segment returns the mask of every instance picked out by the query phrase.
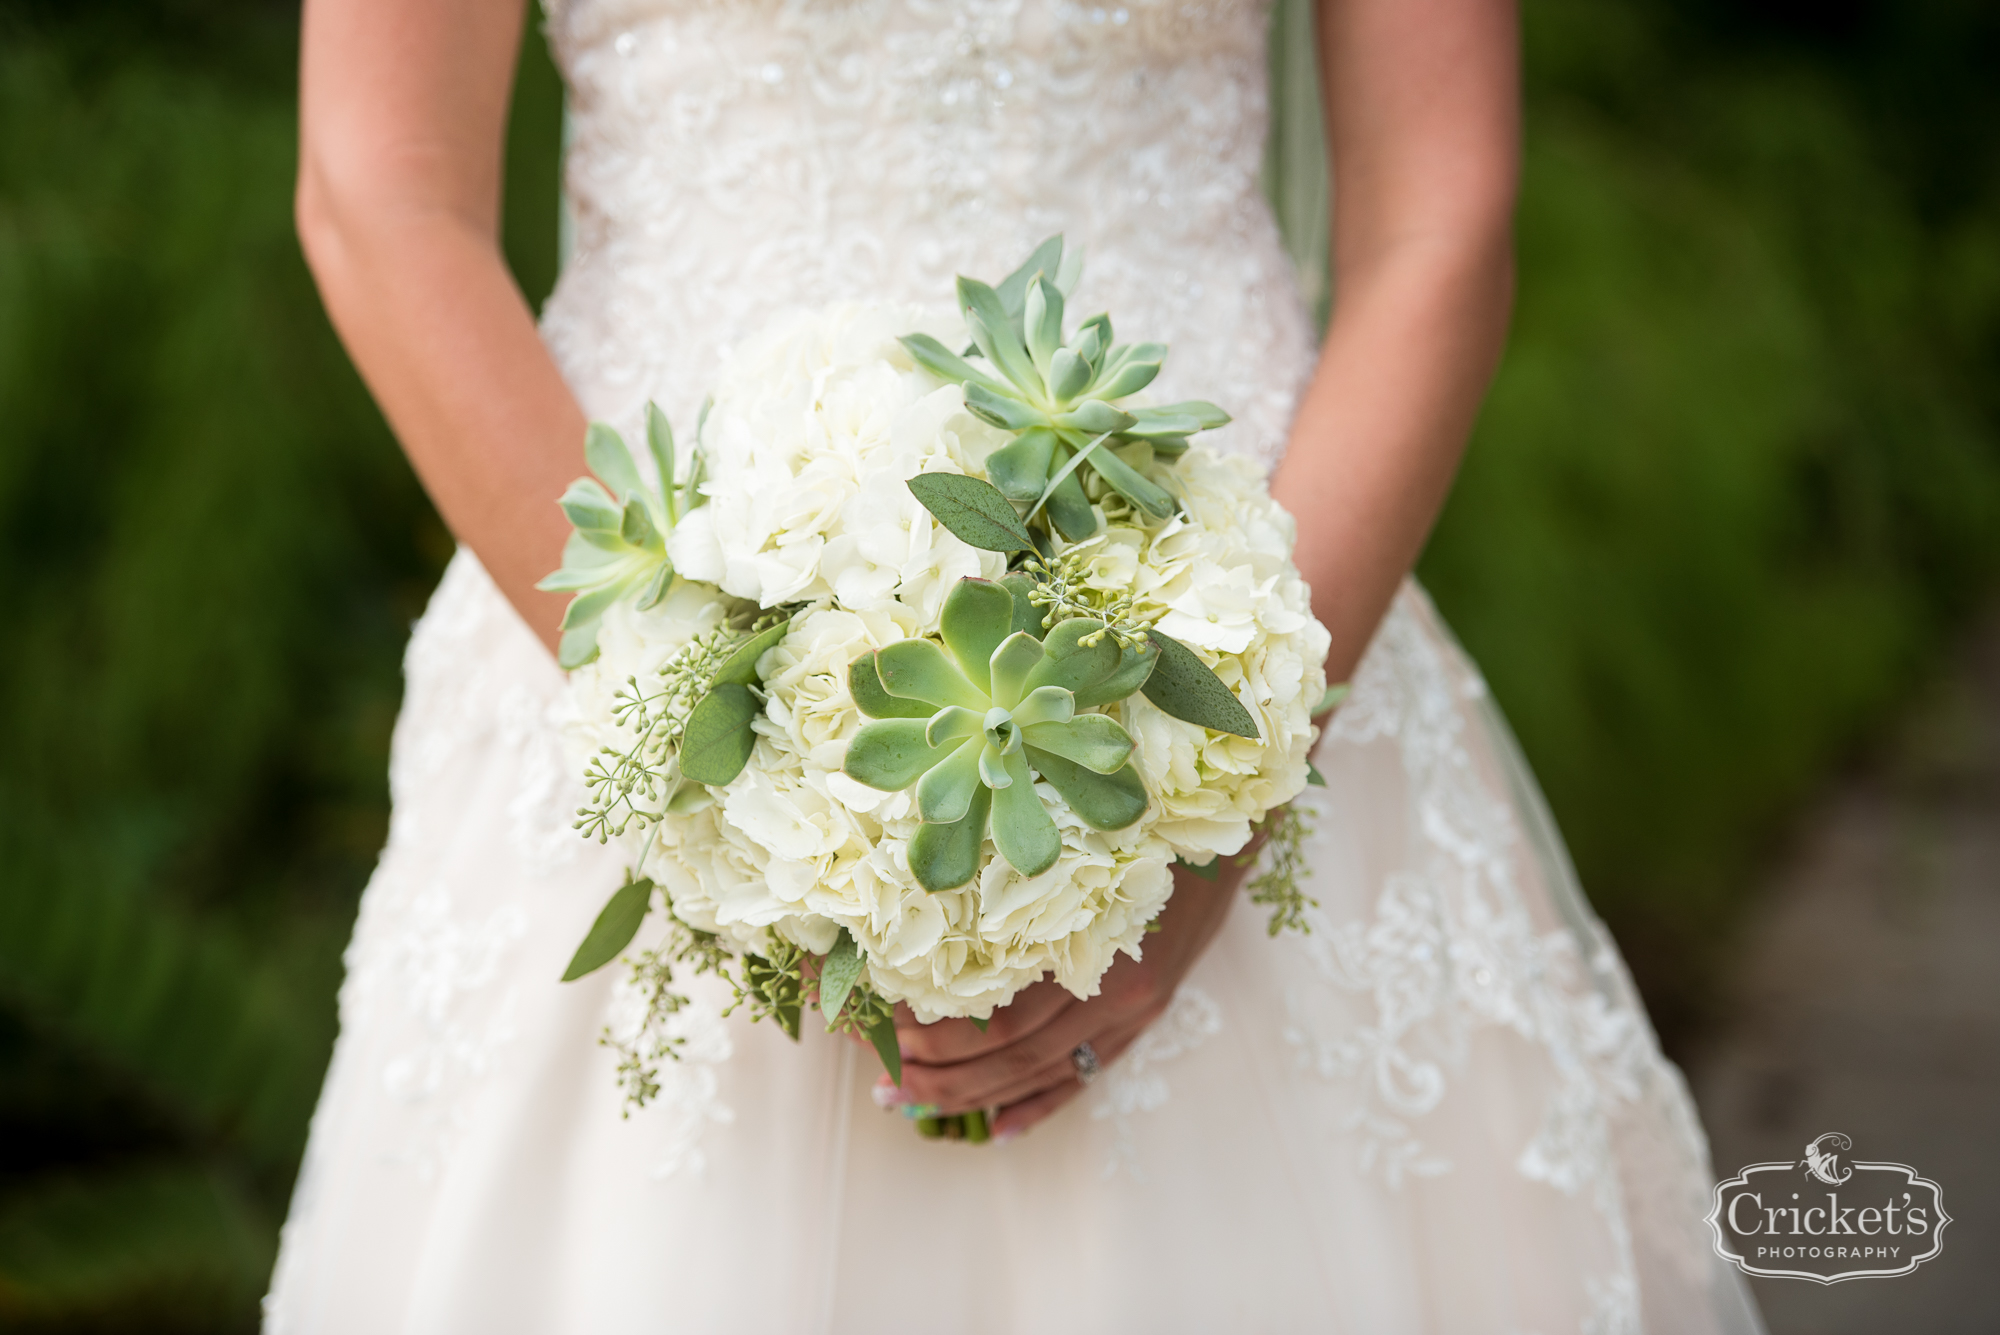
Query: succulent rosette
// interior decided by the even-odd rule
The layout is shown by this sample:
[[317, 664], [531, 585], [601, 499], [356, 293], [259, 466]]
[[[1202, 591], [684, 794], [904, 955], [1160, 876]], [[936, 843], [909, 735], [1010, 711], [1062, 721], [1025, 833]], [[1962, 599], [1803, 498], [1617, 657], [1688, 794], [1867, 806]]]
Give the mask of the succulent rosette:
[[[1328, 640], [1290, 558], [1295, 529], [1253, 465], [1190, 439], [1229, 420], [1210, 403], [1142, 403], [1167, 349], [1115, 343], [1108, 315], [1065, 324], [1074, 275], [1056, 239], [998, 286], [960, 279], [958, 311], [860, 303], [796, 314], [738, 348], [718, 376], [692, 461], [678, 471], [663, 417], [649, 418], [651, 484], [613, 432], [597, 428], [588, 460], [603, 483], [580, 482], [564, 500], [580, 533], [551, 586], [579, 591], [566, 634], [576, 739], [593, 797], [578, 825], [631, 849], [634, 876], [605, 909], [570, 969], [576, 977], [626, 952], [646, 917], [658, 915], [664, 945], [628, 958], [661, 1020], [677, 1006], [673, 967], [730, 973], [739, 998], [796, 1033], [805, 1009], [871, 1034], [895, 1070], [890, 1004], [906, 1002], [921, 1020], [986, 1016], [1044, 975], [1087, 997], [1120, 950], [1133, 954], [1171, 892], [1175, 861], [1203, 868], [1235, 852], [1306, 784]], [[626, 1080], [640, 1100], [671, 1041], [626, 1040]]]

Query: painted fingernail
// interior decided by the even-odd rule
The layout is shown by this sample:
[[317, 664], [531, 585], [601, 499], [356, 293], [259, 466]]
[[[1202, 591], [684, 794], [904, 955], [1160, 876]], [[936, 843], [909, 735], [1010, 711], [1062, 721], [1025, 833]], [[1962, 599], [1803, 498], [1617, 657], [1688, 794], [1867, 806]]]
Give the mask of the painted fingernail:
[[923, 1120], [935, 1118], [940, 1115], [940, 1107], [934, 1104], [906, 1103], [901, 1106], [902, 1115], [911, 1120]]
[[877, 1084], [871, 1087], [871, 1096], [878, 1108], [887, 1111], [900, 1106], [904, 1101], [904, 1096], [898, 1087], [891, 1084]]
[[993, 1143], [1003, 1145], [1015, 1140], [1020, 1134], [1019, 1128], [1010, 1128], [993, 1135]]

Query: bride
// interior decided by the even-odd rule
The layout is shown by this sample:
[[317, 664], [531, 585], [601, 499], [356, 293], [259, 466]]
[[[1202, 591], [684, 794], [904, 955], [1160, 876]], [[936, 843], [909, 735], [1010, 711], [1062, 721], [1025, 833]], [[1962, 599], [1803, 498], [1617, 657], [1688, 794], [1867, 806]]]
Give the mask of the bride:
[[[1319, 17], [1334, 200], [1335, 316], [1319, 347], [1257, 179], [1267, 119], [1265, 0], [547, 0], [547, 27], [570, 86], [572, 251], [538, 330], [495, 244], [502, 132], [521, 21], [519, 0], [308, 0], [298, 225], [333, 320], [461, 546], [412, 639], [392, 769], [395, 820], [348, 953], [340, 1032], [266, 1310], [270, 1332], [951, 1331], [1751, 1332], [1759, 1325], [1740, 1283], [1707, 1248], [1705, 1144], [1678, 1073], [1662, 1058], [1613, 946], [1582, 900], [1546, 811], [1477, 675], [1407, 575], [1446, 490], [1508, 322], [1517, 128], [1514, 14], [1505, 0], [1322, 0]], [[626, 1120], [602, 1031], [618, 971], [556, 982], [622, 867], [569, 827], [579, 795], [550, 714], [564, 684], [549, 651], [563, 606], [533, 584], [559, 564], [567, 523], [552, 501], [580, 468], [586, 414], [634, 433], [649, 398], [689, 423], [725, 349], [786, 307], [845, 298], [934, 299], [959, 271], [992, 279], [1055, 231], [1089, 252], [1081, 299], [1174, 348], [1163, 392], [1215, 398], [1239, 413], [1218, 442], [1273, 466], [1273, 492], [1300, 518], [1297, 557], [1332, 639], [1328, 678], [1355, 684], [1316, 750], [1310, 934], [1272, 939], [1234, 874], [1182, 880], [1142, 959], [1121, 959], [1089, 1001], [1041, 983], [980, 1031], [965, 1020], [902, 1027], [903, 1087], [874, 1087], [872, 1054], [821, 1034], [796, 1045], [698, 996], [655, 1104]], [[897, 1109], [999, 1107], [991, 1146], [920, 1141]]]

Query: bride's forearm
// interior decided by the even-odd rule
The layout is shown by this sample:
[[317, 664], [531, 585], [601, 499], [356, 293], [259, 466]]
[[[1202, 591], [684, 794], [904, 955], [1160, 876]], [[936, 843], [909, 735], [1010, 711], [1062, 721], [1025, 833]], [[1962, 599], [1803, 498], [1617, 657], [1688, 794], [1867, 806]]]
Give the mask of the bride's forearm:
[[1314, 612], [1331, 633], [1328, 680], [1346, 680], [1419, 552], [1445, 497], [1504, 336], [1513, 278], [1503, 234], [1480, 246], [1469, 241], [1453, 251], [1426, 247], [1349, 276], [1319, 366], [1299, 406], [1285, 459], [1273, 479], [1274, 494], [1300, 521], [1295, 561], [1312, 588]]
[[1319, 24], [1328, 139], [1335, 176], [1333, 229], [1336, 306], [1319, 367], [1302, 400], [1273, 490], [1300, 520], [1296, 562], [1313, 589], [1314, 611], [1333, 635], [1327, 667], [1330, 680], [1347, 680], [1435, 521], [1503, 342], [1513, 287], [1511, 221], [1518, 166], [1517, 34], [1512, 0], [1319, 0]]
[[554, 501], [582, 468], [583, 415], [539, 338], [531, 312], [505, 265], [498, 244], [501, 146], [523, 11], [517, 0], [308, 0], [304, 13], [301, 80], [301, 154], [296, 211], [302, 245], [338, 332], [451, 531], [474, 552], [535, 633], [552, 647], [565, 600], [532, 587], [559, 562], [568, 527]]
[[568, 527], [554, 500], [582, 469], [583, 414], [538, 337], [532, 317], [492, 243], [452, 219], [432, 218], [346, 229], [311, 220], [302, 206], [301, 231], [329, 311], [349, 351], [449, 528], [473, 552], [537, 636], [552, 648], [566, 597], [534, 590], [534, 583], [559, 565]]

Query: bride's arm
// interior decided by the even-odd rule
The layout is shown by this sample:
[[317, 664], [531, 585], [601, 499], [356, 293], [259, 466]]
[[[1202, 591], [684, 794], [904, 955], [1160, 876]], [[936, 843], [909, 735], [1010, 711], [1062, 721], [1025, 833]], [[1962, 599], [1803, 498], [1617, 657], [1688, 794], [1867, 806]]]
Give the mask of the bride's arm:
[[1333, 206], [1334, 311], [1320, 363], [1295, 417], [1289, 449], [1273, 480], [1274, 495], [1301, 519], [1295, 560], [1314, 591], [1314, 612], [1332, 633], [1328, 680], [1346, 680], [1419, 552], [1442, 504], [1503, 342], [1513, 289], [1511, 225], [1518, 164], [1517, 29], [1512, 0], [1322, 0], [1319, 10], [1329, 149], [1335, 175]]
[[[1329, 147], [1337, 176], [1334, 219], [1335, 311], [1319, 367], [1298, 411], [1274, 492], [1300, 519], [1296, 561], [1314, 589], [1315, 611], [1332, 633], [1329, 679], [1349, 676], [1436, 518], [1503, 340], [1512, 291], [1511, 229], [1518, 133], [1515, 14], [1512, 0], [1320, 0]], [[1168, 1007], [1179, 983], [1220, 928], [1246, 872], [1240, 863], [1212, 883], [1178, 871], [1173, 898], [1141, 960], [1118, 958], [1094, 999], [1079, 1003], [1048, 980], [1024, 991], [981, 1033], [967, 1021], [898, 1025], [905, 1055], [902, 1097], [952, 1111], [1000, 1105], [995, 1132], [1004, 1137], [1034, 1125], [1080, 1091], [1069, 1055], [1084, 1040], [1108, 1063]]]
[[522, 0], [306, 0], [301, 79], [301, 153], [295, 215], [303, 247], [337, 331], [454, 535], [472, 549], [536, 634], [553, 646], [565, 598], [533, 590], [534, 581], [557, 567], [568, 527], [554, 500], [580, 470], [584, 417], [537, 335], [531, 312], [502, 259], [498, 231], [504, 127], [524, 11]]

